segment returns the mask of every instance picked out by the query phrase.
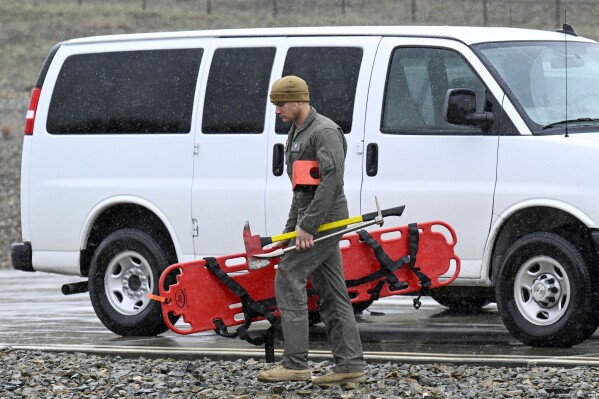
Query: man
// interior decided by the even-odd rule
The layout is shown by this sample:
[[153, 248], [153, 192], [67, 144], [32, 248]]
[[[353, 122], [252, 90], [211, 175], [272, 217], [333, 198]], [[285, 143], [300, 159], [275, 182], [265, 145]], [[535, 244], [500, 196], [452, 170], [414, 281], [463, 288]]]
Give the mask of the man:
[[326, 327], [329, 343], [335, 360], [335, 369], [333, 373], [313, 379], [314, 384], [326, 386], [351, 382], [361, 382], [365, 380], [362, 347], [352, 306], [346, 289], [338, 237], [319, 242], [314, 248], [314, 236], [321, 224], [348, 217], [347, 201], [343, 189], [344, 162], [347, 150], [347, 145], [342, 129], [331, 120], [317, 113], [309, 104], [309, 90], [305, 81], [295, 76], [286, 76], [276, 81], [271, 88], [270, 100], [276, 107], [276, 114], [285, 122], [293, 122], [289, 132], [285, 150], [287, 173], [291, 177], [295, 160], [317, 160], [321, 180], [317, 186], [301, 185], [295, 187], [285, 232], [297, 231], [295, 242], [280, 243], [279, 246], [295, 245], [297, 251], [288, 252], [281, 260], [276, 274], [275, 283], [276, 298], [284, 336], [284, 349], [282, 365], [260, 373], [258, 379], [262, 381], [302, 381], [311, 379], [308, 363], [308, 348], [309, 328], [306, 285], [309, 277], [319, 297], [319, 312]]

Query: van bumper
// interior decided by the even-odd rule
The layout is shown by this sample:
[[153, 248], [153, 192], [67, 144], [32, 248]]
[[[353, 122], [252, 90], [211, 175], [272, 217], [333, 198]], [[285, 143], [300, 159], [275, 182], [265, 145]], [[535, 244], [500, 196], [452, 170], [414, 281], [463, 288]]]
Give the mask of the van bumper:
[[23, 243], [13, 243], [11, 246], [11, 255], [12, 265], [15, 270], [18, 270], [30, 272], [34, 272], [32, 264], [32, 248], [30, 242]]

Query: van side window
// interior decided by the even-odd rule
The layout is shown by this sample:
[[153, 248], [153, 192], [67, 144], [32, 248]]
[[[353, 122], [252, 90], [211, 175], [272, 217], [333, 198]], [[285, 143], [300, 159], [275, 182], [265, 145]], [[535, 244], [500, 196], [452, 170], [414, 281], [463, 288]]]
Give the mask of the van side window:
[[46, 128], [50, 134], [122, 134], [187, 133], [191, 132], [191, 123], [195, 90], [203, 49], [170, 49], [165, 50], [131, 51], [74, 55], [67, 58], [60, 71], [50, 102]]
[[215, 51], [210, 69], [207, 85], [203, 111], [202, 132], [210, 134], [234, 133], [257, 134], [264, 132], [265, 116], [270, 77], [276, 49], [268, 47], [269, 48], [222, 48]]
[[[306, 81], [310, 90], [310, 103], [319, 113], [333, 120], [347, 133], [351, 132], [357, 81], [363, 54], [363, 49], [355, 47], [293, 47], [288, 50], [283, 71], [283, 76], [290, 75], [297, 75]], [[290, 126], [277, 119], [275, 131], [280, 134], [287, 133]]]
[[474, 90], [477, 96], [477, 112], [482, 112], [485, 102], [485, 87], [478, 77], [464, 59], [458, 53], [451, 50], [438, 48], [414, 48], [398, 47], [393, 52], [387, 78], [383, 107], [383, 113], [381, 123], [381, 132], [399, 134], [404, 133], [437, 135], [442, 134], [464, 134], [480, 132], [480, 128], [451, 125], [444, 120], [443, 111], [445, 97], [448, 89], [457, 88], [468, 88]]

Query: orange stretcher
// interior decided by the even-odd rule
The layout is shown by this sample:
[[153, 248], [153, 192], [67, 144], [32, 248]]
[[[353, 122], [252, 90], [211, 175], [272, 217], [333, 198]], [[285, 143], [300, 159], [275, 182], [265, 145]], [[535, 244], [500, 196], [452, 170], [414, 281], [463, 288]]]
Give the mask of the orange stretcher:
[[[152, 298], [162, 302], [162, 311], [165, 322], [170, 329], [179, 334], [189, 334], [212, 330], [226, 337], [239, 337], [257, 345], [266, 344], [266, 361], [274, 361], [273, 337], [279, 331], [274, 288], [274, 279], [279, 258], [271, 259], [269, 266], [258, 270], [249, 271], [245, 252], [171, 265], [161, 274], [159, 295]], [[364, 230], [344, 235], [340, 243], [347, 288], [352, 304], [370, 302], [388, 296], [415, 293], [423, 294], [428, 290], [448, 285], [453, 282], [460, 272], [460, 260], [453, 250], [457, 240], [454, 230], [442, 220], [380, 229], [368, 232]], [[261, 338], [247, 331], [251, 322], [266, 319], [271, 323], [271, 327]], [[308, 283], [308, 310], [315, 313], [318, 309], [317, 296]], [[171, 322], [173, 316], [182, 318], [185, 326], [176, 326]], [[235, 333], [229, 333], [227, 327], [240, 326]], [[419, 296], [414, 301], [414, 306], [419, 308]], [[167, 278], [175, 283], [166, 284]]]

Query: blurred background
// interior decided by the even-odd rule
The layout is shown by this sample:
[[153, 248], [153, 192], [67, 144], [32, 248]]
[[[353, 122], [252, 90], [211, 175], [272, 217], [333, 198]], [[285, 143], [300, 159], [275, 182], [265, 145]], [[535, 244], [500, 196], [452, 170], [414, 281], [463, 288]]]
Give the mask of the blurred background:
[[0, 0], [0, 188], [0, 269], [9, 267], [9, 244], [20, 240], [19, 198], [20, 151], [24, 118], [28, 105], [30, 93], [46, 55], [55, 43], [72, 38], [111, 34], [227, 28], [340, 25], [430, 25], [431, 29], [440, 25], [481, 26], [505, 26], [553, 30], [560, 28], [566, 18], [579, 35], [599, 40], [599, 8], [596, 0], [164, 0]]

